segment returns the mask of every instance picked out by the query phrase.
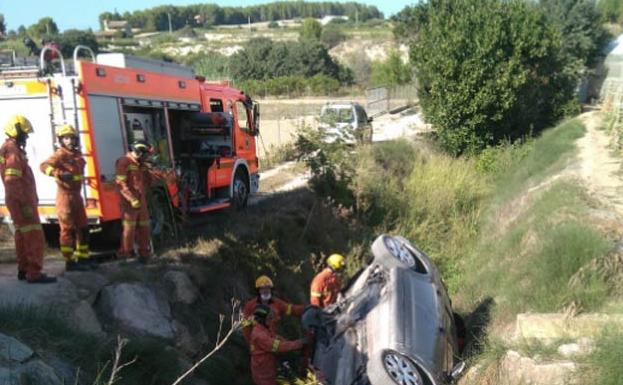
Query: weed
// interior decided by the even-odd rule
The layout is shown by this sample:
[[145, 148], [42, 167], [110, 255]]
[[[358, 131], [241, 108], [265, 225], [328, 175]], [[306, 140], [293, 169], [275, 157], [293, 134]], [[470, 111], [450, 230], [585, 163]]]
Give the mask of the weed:
[[614, 327], [610, 327], [603, 331], [601, 336], [596, 342], [596, 348], [594, 352], [586, 358], [585, 363], [587, 363], [589, 370], [583, 373], [582, 379], [586, 384], [601, 385], [621, 385], [623, 377], [623, 367], [620, 362], [623, 362], [623, 330]]

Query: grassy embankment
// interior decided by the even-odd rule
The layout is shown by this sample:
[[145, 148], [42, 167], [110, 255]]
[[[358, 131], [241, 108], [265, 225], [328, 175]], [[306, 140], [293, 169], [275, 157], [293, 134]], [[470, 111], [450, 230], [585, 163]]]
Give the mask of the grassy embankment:
[[[571, 120], [545, 132], [539, 137], [520, 145], [507, 145], [486, 151], [478, 157], [453, 159], [429, 149], [417, 148], [405, 142], [387, 143], [365, 150], [350, 185], [354, 194], [358, 213], [365, 224], [380, 231], [399, 233], [414, 241], [430, 254], [440, 267], [459, 311], [466, 315], [472, 332], [472, 353], [497, 356], [509, 347], [493, 336], [507, 331], [516, 314], [524, 312], [558, 312], [571, 308], [581, 311], [603, 311], [615, 295], [616, 276], [592, 267], [598, 265], [614, 247], [614, 242], [591, 215], [591, 211], [600, 208], [600, 203], [592, 199], [578, 180], [561, 176], [561, 172], [571, 163], [576, 152], [575, 142], [586, 131], [579, 120]], [[613, 362], [590, 358], [595, 378], [600, 378], [605, 385], [618, 372]], [[598, 341], [597, 357], [609, 348], [605, 338]], [[521, 350], [540, 349], [533, 346], [513, 347]]]

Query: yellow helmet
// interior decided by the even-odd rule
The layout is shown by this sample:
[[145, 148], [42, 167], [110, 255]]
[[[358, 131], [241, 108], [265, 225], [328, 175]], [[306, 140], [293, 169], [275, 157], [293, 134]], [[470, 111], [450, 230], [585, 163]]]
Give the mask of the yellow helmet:
[[56, 130], [56, 135], [57, 137], [70, 136], [77, 136], [77, 132], [76, 130], [72, 125], [68, 124], [64, 124]]
[[258, 289], [261, 287], [268, 287], [273, 288], [273, 283], [271, 279], [267, 276], [265, 275], [261, 275], [263, 276], [258, 277], [255, 282], [255, 288]]
[[33, 128], [29, 120], [25, 117], [21, 115], [13, 115], [5, 125], [5, 134], [12, 138], [16, 138], [20, 132], [27, 134], [33, 133]]
[[333, 254], [328, 257], [327, 261], [327, 265], [330, 266], [333, 270], [337, 271], [342, 270], [345, 266], [346, 265], [344, 256], [340, 254]]

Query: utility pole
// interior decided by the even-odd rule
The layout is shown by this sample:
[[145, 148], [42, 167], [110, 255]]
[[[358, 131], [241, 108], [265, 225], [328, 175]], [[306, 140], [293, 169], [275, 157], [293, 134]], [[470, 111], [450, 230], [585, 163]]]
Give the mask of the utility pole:
[[170, 12], [167, 12], [168, 18], [169, 32], [171, 35], [172, 31], [172, 25]]

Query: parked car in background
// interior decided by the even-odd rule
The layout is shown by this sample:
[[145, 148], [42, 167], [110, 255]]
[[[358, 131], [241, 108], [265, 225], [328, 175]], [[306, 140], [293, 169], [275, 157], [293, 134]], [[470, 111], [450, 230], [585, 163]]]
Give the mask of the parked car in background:
[[451, 303], [437, 268], [426, 254], [403, 237], [386, 235], [380, 235], [372, 245], [373, 261], [353, 278], [336, 304], [324, 309], [308, 308], [302, 319], [305, 328], [314, 332], [316, 337], [312, 361], [317, 376], [326, 385], [392, 385], [446, 385], [455, 382], [465, 369], [465, 365], [459, 358], [457, 327], [461, 322], [452, 310]]
[[335, 102], [329, 103], [321, 108], [319, 128], [325, 135], [325, 142], [333, 142], [337, 140], [341, 140], [348, 144], [363, 143], [370, 143], [372, 140], [372, 118], [368, 117], [364, 108], [358, 102]]

